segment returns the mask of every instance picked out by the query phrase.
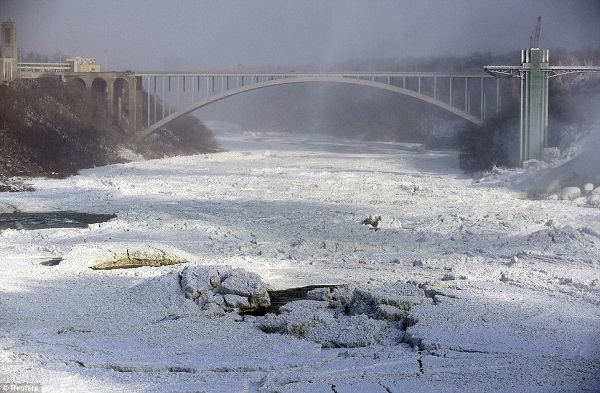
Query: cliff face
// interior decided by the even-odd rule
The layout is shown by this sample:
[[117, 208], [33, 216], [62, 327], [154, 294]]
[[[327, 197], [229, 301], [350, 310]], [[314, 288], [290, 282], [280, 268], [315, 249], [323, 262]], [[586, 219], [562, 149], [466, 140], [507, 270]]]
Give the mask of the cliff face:
[[0, 86], [0, 177], [23, 176], [67, 176], [75, 173], [80, 169], [124, 161], [117, 153], [120, 147], [124, 146], [140, 154], [151, 158], [180, 154], [192, 154], [219, 150], [210, 131], [197, 119], [190, 116], [166, 127], [150, 139], [142, 140], [119, 128], [111, 119], [104, 106], [76, 87], [64, 84], [55, 79], [38, 79], [34, 80], [18, 80], [6, 86]]

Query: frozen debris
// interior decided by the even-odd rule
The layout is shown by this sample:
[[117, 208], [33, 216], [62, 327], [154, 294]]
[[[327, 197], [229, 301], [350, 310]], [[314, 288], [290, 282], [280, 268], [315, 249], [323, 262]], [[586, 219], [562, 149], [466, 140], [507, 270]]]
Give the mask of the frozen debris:
[[421, 304], [424, 298], [424, 294], [423, 290], [409, 283], [397, 282], [375, 290], [355, 289], [353, 295], [351, 303], [349, 305], [350, 314], [355, 315], [363, 313], [373, 316], [377, 313], [376, 308], [378, 304], [385, 304], [394, 306], [406, 311], [410, 310], [411, 307], [417, 304]]
[[[600, 207], [600, 187], [594, 188], [593, 183], [587, 183], [583, 186], [583, 190], [577, 187], [566, 187], [557, 191], [559, 192], [548, 195], [545, 199], [548, 200], [567, 200], [571, 201], [576, 205], [582, 206], [586, 204], [595, 207]], [[557, 181], [556, 184], [560, 184]]]
[[561, 190], [559, 197], [562, 200], [574, 200], [580, 197], [581, 195], [581, 189], [577, 187], [566, 187]]
[[542, 166], [543, 166], [541, 161], [535, 159], [531, 159], [531, 160], [524, 161], [522, 165], [525, 170], [531, 169], [534, 168], [539, 168]]
[[501, 272], [500, 282], [509, 282], [513, 281], [510, 277], [508, 273], [506, 272]]
[[[568, 225], [560, 227], [553, 226], [549, 229], [546, 229], [534, 232], [529, 236], [528, 240], [531, 250], [535, 249], [547, 251], [552, 250], [556, 253], [559, 249], [561, 253], [579, 247], [590, 247], [591, 243], [595, 246], [600, 239], [600, 235], [594, 230], [588, 227], [576, 228]], [[554, 260], [559, 263], [562, 258], [555, 258]]]
[[361, 224], [371, 228], [377, 228], [382, 218], [380, 217], [382, 216], [373, 216], [373, 215], [366, 218], [361, 221]]
[[592, 206], [596, 207], [600, 207], [600, 193], [594, 193], [587, 198], [587, 203]]
[[555, 147], [551, 147], [549, 148], [545, 148], [543, 152], [543, 161], [547, 162], [551, 162], [559, 158], [561, 153], [559, 148]]
[[518, 267], [522, 266], [522, 264], [518, 256], [515, 255], [511, 257], [511, 258], [507, 265], [511, 267]]
[[594, 185], [591, 183], [586, 183], [583, 187], [583, 189], [584, 193], [588, 194], [592, 192], [594, 189]]
[[118, 157], [124, 160], [129, 161], [143, 161], [144, 159], [143, 155], [139, 154], [132, 150], [124, 146], [120, 146], [117, 150]]
[[307, 299], [314, 300], [323, 300], [328, 301], [333, 299], [331, 288], [327, 287], [322, 287], [324, 288], [317, 288], [309, 291], [306, 295]]
[[331, 292], [328, 288], [312, 291], [308, 297], [321, 300], [300, 300], [291, 302], [281, 307], [279, 315], [267, 314], [259, 325], [264, 332], [286, 334], [316, 342], [325, 347], [363, 347], [380, 343], [397, 344], [402, 341], [408, 313], [411, 307], [423, 303], [425, 294], [423, 290], [409, 283], [397, 282], [375, 290], [338, 288]]
[[191, 300], [196, 302], [202, 311], [207, 311], [212, 315], [223, 315], [227, 312], [236, 311], [246, 311], [270, 306], [270, 300], [267, 287], [258, 275], [241, 269], [219, 266], [186, 266], [181, 273], [181, 287], [186, 297]]
[[[195, 267], [186, 266], [181, 273], [181, 286], [184, 293], [187, 298], [195, 301], [201, 296], [209, 292], [211, 292], [220, 284], [219, 267], [215, 266], [193, 266]], [[223, 270], [228, 268], [220, 268]]]
[[9, 213], [15, 213], [19, 211], [16, 207], [10, 204], [0, 202], [0, 214]]
[[19, 178], [12, 178], [8, 179], [0, 179], [0, 192], [28, 192], [35, 191], [31, 185], [24, 183], [23, 179]]

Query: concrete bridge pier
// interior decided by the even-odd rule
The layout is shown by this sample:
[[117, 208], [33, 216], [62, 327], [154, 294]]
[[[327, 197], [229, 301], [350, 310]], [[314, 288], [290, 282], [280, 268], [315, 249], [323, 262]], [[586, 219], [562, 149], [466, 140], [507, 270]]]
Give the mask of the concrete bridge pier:
[[521, 50], [521, 61], [523, 69], [529, 72], [522, 72], [520, 102], [520, 162], [532, 159], [538, 159], [542, 157], [544, 150], [547, 146], [548, 136], [548, 79], [546, 73], [543, 69], [548, 68], [549, 51], [546, 49]]
[[79, 73], [71, 72], [62, 74], [62, 77], [65, 82], [75, 84], [84, 88], [89, 92], [91, 96], [96, 97], [106, 105], [107, 109], [116, 121], [121, 121], [124, 117], [127, 108], [127, 119], [129, 132], [136, 132], [141, 114], [141, 83], [138, 85], [135, 73], [131, 72], [99, 72]]
[[519, 152], [520, 162], [536, 159], [542, 159], [544, 150], [547, 146], [548, 140], [548, 78], [574, 73], [600, 72], [600, 66], [550, 66], [549, 61], [549, 53], [548, 49], [530, 48], [521, 51], [521, 66], [484, 66], [485, 71], [496, 77], [511, 77], [520, 79], [520, 148]]
[[[130, 131], [133, 132], [139, 131], [138, 130], [137, 126], [142, 127], [143, 120], [142, 119], [144, 98], [143, 93], [143, 87], [142, 78], [134, 74], [135, 84], [135, 94], [132, 94], [136, 97], [135, 102], [132, 107], [130, 102], [130, 108], [135, 108], [133, 116], [133, 119], [135, 127], [133, 128], [130, 127]], [[130, 111], [130, 123], [132, 120], [131, 109]], [[148, 101], [151, 98], [148, 96]]]

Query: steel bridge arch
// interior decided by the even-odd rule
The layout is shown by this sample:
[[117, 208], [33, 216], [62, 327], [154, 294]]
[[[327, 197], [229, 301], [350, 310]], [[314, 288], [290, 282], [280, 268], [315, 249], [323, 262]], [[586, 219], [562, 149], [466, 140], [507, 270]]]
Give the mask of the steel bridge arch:
[[409, 89], [384, 83], [350, 77], [334, 76], [322, 77], [324, 76], [299, 76], [297, 77], [287, 77], [259, 82], [225, 91], [205, 98], [198, 101], [169, 115], [142, 131], [141, 136], [149, 136], [154, 133], [160, 128], [171, 121], [179, 117], [194, 111], [210, 104], [241, 93], [273, 86], [296, 83], [317, 82], [344, 83], [372, 87], [399, 93], [430, 103], [455, 114], [474, 124], [478, 125], [482, 125], [482, 120], [468, 113], [440, 100]]

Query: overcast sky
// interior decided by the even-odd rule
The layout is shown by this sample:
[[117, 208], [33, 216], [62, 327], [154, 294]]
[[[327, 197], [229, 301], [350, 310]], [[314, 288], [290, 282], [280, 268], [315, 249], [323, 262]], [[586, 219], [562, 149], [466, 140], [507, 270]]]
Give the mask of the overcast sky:
[[102, 66], [117, 70], [169, 70], [196, 71], [249, 69], [259, 67], [276, 69], [313, 64], [322, 67], [353, 59], [380, 58], [429, 57], [440, 55], [466, 55], [479, 51], [500, 54], [524, 48], [528, 45], [538, 15], [542, 16], [540, 48], [578, 48], [589, 47], [600, 50], [600, 0], [290, 0], [46, 0], [0, 0], [0, 18], [4, 21], [12, 17], [17, 24], [19, 46], [24, 52], [35, 51], [48, 56], [58, 52], [96, 58]]

